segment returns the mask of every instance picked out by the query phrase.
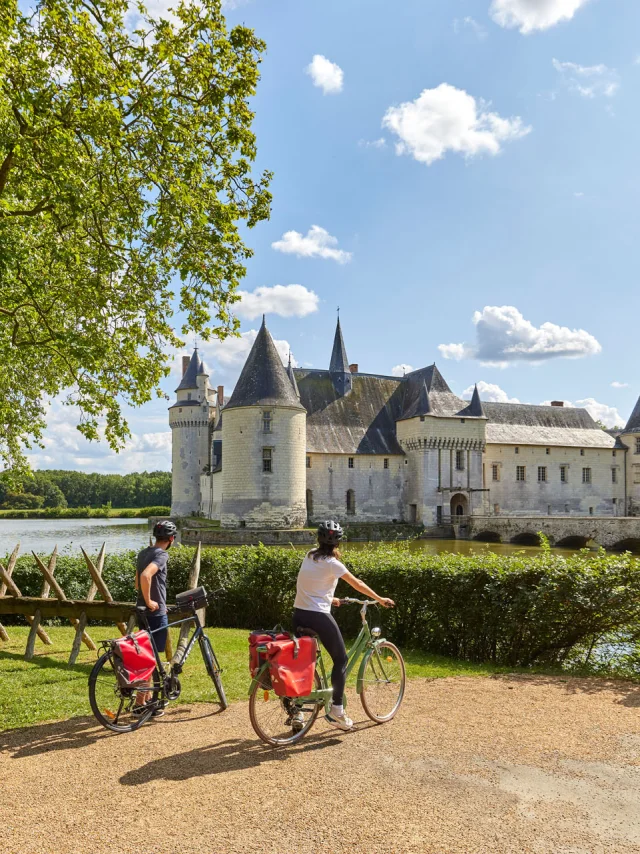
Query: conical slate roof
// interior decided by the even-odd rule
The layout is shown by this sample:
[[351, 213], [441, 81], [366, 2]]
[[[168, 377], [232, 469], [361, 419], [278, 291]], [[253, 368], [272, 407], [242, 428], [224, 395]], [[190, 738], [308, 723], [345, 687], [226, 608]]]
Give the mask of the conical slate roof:
[[462, 410], [459, 414], [462, 416], [471, 417], [486, 417], [476, 384], [474, 387], [474, 391], [469, 405]]
[[343, 338], [339, 318], [338, 318], [333, 347], [329, 369], [330, 373], [350, 373], [349, 363]]
[[622, 433], [622, 434], [640, 431], [640, 398], [639, 398]]
[[198, 371], [198, 375], [203, 375], [208, 377], [209, 373], [203, 360], [200, 360], [199, 368]]
[[285, 369], [263, 318], [263, 322], [240, 376], [225, 410], [238, 407], [262, 405], [267, 406], [285, 406], [303, 409]]
[[409, 418], [432, 414], [432, 406], [426, 381], [424, 379], [418, 396], [404, 414], [404, 418]]
[[197, 348], [195, 348], [188, 366], [176, 391], [191, 389], [197, 389], [197, 382], [196, 378], [201, 372], [200, 368], [203, 364], [199, 357]]
[[291, 360], [291, 353], [289, 353], [289, 357], [287, 369], [287, 374], [292, 385], [297, 398], [300, 399], [300, 394]]

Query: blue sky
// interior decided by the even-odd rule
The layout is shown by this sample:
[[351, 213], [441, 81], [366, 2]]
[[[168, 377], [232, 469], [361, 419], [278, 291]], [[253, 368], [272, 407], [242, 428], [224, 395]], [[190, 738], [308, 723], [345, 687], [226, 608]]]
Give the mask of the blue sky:
[[[338, 304], [349, 358], [363, 371], [389, 374], [402, 363], [416, 368], [435, 362], [458, 395], [478, 381], [485, 399], [586, 401], [591, 412], [609, 423], [625, 421], [640, 392], [640, 380], [633, 371], [637, 327], [638, 225], [638, 98], [640, 84], [640, 4], [634, 0], [408, 0], [392, 4], [378, 0], [250, 0], [226, 9], [229, 22], [252, 26], [268, 45], [255, 107], [260, 167], [274, 170], [272, 218], [246, 234], [255, 251], [243, 288], [250, 295], [239, 308], [244, 338], [226, 347], [208, 345], [203, 349], [214, 383], [232, 387], [260, 319], [254, 316], [266, 307], [268, 326], [284, 352], [289, 344], [298, 364], [321, 368], [328, 365]], [[130, 414], [135, 436], [128, 453], [118, 457], [75, 436], [71, 415], [54, 406], [46, 450], [33, 455], [35, 465], [114, 471], [171, 466], [165, 402], [156, 402]], [[170, 393], [176, 386], [175, 375], [165, 386]], [[156, 10], [171, 3], [153, 0]]]

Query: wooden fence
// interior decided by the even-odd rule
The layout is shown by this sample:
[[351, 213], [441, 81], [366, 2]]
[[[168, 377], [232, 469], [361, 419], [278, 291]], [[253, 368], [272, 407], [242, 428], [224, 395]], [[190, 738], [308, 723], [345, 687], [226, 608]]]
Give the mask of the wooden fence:
[[[33, 659], [37, 638], [46, 646], [51, 646], [52, 642], [42, 624], [43, 619], [58, 618], [67, 619], [76, 630], [68, 663], [72, 666], [76, 661], [83, 643], [88, 649], [96, 651], [97, 647], [86, 629], [91, 619], [114, 622], [122, 636], [133, 630], [136, 626], [135, 603], [115, 602], [102, 576], [105, 560], [105, 543], [101, 549], [95, 561], [81, 548], [90, 579], [87, 597], [82, 600], [69, 599], [55, 577], [58, 550], [56, 545], [46, 564], [35, 552], [31, 553], [37, 567], [43, 578], [40, 597], [24, 597], [12, 577], [21, 548], [19, 543], [14, 549], [5, 567], [0, 561], [0, 615], [23, 615], [30, 626], [24, 657], [27, 661]], [[189, 588], [196, 587], [199, 579], [202, 546], [198, 544], [192, 563], [189, 576]], [[189, 633], [189, 623], [182, 625], [176, 656], [184, 646]], [[10, 638], [8, 630], [0, 623], [0, 640], [7, 642]], [[169, 635], [165, 652], [168, 661], [174, 657]], [[204, 611], [199, 615], [204, 621]], [[132, 566], [132, 576], [136, 570]]]

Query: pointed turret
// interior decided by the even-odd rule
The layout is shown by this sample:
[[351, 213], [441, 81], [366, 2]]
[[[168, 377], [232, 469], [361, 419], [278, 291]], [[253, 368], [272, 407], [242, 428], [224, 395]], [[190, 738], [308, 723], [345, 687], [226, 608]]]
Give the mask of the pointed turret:
[[349, 393], [352, 388], [352, 374], [350, 369], [343, 337], [339, 318], [338, 318], [329, 370], [334, 387], [338, 396], [343, 396]]
[[483, 418], [486, 417], [479, 394], [477, 384], [474, 387], [474, 391], [469, 405], [462, 410], [459, 414], [468, 417], [479, 417]]
[[286, 406], [298, 409], [303, 409], [298, 399], [263, 318], [263, 322], [229, 401], [224, 411], [239, 407], [263, 405], [268, 406]]
[[621, 434], [637, 432], [640, 432], [640, 398], [639, 398]]
[[185, 371], [180, 383], [175, 392], [188, 389], [197, 389], [197, 376], [201, 373], [200, 368], [202, 363], [199, 357], [198, 350], [199, 349], [195, 348], [186, 371]]
[[201, 359], [199, 363], [199, 365], [197, 375], [200, 376], [209, 376], [209, 373], [203, 360]]
[[291, 359], [291, 352], [289, 352], [289, 356], [287, 370], [287, 374], [292, 385], [295, 393], [299, 401], [300, 395]]

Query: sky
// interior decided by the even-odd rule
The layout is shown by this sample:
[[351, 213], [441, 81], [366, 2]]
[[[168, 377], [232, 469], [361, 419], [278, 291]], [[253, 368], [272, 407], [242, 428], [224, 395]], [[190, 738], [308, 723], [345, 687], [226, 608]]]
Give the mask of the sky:
[[[397, 374], [436, 362], [454, 392], [467, 398], [477, 382], [483, 399], [540, 403], [558, 400], [584, 407], [610, 427], [625, 422], [640, 392], [640, 378], [634, 370], [637, 317], [639, 159], [640, 5], [636, 0], [399, 0], [250, 0], [225, 4], [228, 23], [251, 26], [268, 45], [254, 104], [258, 152], [256, 170], [274, 170], [272, 218], [245, 234], [255, 254], [249, 263], [239, 310], [242, 338], [201, 346], [213, 383], [230, 394], [264, 313], [283, 358], [290, 351], [299, 366], [328, 367], [338, 306], [349, 360], [368, 373]], [[166, 401], [159, 400], [128, 413], [133, 439], [119, 456], [102, 443], [88, 443], [75, 430], [75, 413], [53, 401], [43, 449], [30, 456], [34, 467], [119, 472], [172, 467]], [[163, 386], [170, 398], [178, 382], [179, 353], [174, 356], [175, 371]], [[154, 12], [164, 15], [172, 0], [152, 0]]]

